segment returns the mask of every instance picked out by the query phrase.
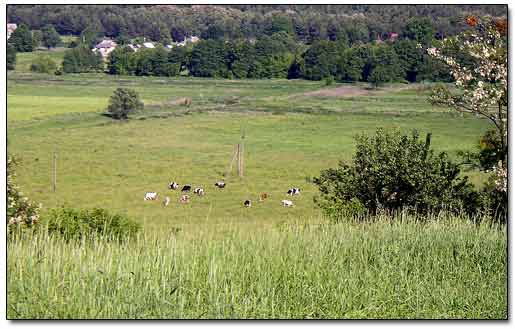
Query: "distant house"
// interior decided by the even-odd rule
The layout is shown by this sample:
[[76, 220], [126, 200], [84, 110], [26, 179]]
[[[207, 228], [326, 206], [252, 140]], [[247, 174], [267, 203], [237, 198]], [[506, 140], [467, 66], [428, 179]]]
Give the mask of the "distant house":
[[98, 52], [101, 54], [102, 58], [106, 59], [111, 52], [117, 47], [117, 43], [115, 41], [107, 39], [104, 39], [93, 48], [93, 52], [97, 53]]
[[8, 23], [7, 26], [7, 39], [9, 39], [11, 35], [17, 28], [17, 24], [13, 23]]
[[143, 47], [148, 48], [155, 48], [155, 45], [151, 42], [144, 42], [143, 45]]
[[130, 48], [135, 52], [139, 50], [142, 46], [138, 44], [129, 44], [128, 47]]
[[394, 32], [390, 33], [389, 32], [389, 36], [388, 40], [394, 42], [392, 41], [396, 41], [398, 39], [399, 35], [398, 33], [392, 33]]
[[200, 38], [196, 36], [186, 37], [182, 42], [178, 42], [174, 44], [177, 46], [181, 46], [179, 47], [185, 46], [189, 43], [196, 43], [201, 40], [200, 39]]
[[200, 38], [196, 36], [191, 36], [188, 40], [187, 38], [188, 42], [192, 43], [196, 43], [196, 42], [200, 41]]

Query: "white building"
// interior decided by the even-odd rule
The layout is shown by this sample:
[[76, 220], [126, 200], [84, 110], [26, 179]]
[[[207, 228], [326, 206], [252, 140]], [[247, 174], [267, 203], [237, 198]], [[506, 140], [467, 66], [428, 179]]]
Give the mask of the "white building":
[[17, 24], [13, 23], [7, 23], [7, 39], [9, 39], [11, 35], [17, 28]]
[[104, 39], [93, 48], [93, 52], [99, 52], [102, 56], [102, 58], [106, 59], [111, 52], [117, 47], [117, 43], [112, 40], [106, 39]]

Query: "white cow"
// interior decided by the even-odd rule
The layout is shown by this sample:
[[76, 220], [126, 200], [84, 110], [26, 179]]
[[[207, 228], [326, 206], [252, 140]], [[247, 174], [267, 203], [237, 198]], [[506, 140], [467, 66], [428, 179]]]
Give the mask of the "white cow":
[[174, 181], [175, 182], [171, 182], [169, 185], [169, 189], [171, 189], [176, 190], [179, 186], [179, 184], [178, 183]]
[[156, 200], [157, 198], [157, 192], [147, 192], [145, 195], [144, 200]]
[[288, 200], [282, 200], [282, 205], [286, 207], [293, 207], [294, 205], [292, 201]]

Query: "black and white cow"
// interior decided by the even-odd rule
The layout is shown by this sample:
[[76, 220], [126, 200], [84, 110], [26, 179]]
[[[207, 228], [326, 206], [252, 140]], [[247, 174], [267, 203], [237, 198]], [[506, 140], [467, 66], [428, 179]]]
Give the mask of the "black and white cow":
[[200, 187], [198, 187], [194, 189], [193, 192], [193, 193], [198, 195], [199, 196], [203, 196], [204, 194], [204, 189]]
[[169, 189], [173, 189], [174, 190], [178, 189], [179, 185], [178, 183], [174, 181], [173, 183], [172, 181], [169, 185]]
[[299, 189], [301, 188], [290, 188], [287, 192], [287, 194], [291, 196], [296, 195], [300, 195], [301, 190]]
[[187, 192], [191, 191], [191, 185], [184, 185], [182, 189], [180, 190], [183, 192]]
[[222, 181], [219, 181], [215, 183], [215, 186], [219, 188], [225, 188], [226, 184], [226, 183]]
[[248, 208], [251, 207], [251, 200], [245, 200], [244, 202], [244, 206]]

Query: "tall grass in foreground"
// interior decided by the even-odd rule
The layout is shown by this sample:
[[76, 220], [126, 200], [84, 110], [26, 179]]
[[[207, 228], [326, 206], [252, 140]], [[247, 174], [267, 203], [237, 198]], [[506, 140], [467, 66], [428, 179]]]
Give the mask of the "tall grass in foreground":
[[215, 234], [209, 226], [201, 227], [195, 238], [181, 236], [181, 232], [141, 236], [126, 243], [110, 243], [100, 238], [92, 242], [65, 242], [55, 236], [39, 234], [8, 242], [8, 319], [50, 318], [112, 318], [123, 319], [146, 318], [416, 318], [486, 318], [505, 319], [507, 315], [507, 243], [506, 228], [487, 224], [475, 225], [462, 219], [452, 218], [421, 224], [410, 220], [379, 221], [374, 223], [348, 223], [333, 225], [286, 224], [254, 232], [233, 227], [223, 235]]

